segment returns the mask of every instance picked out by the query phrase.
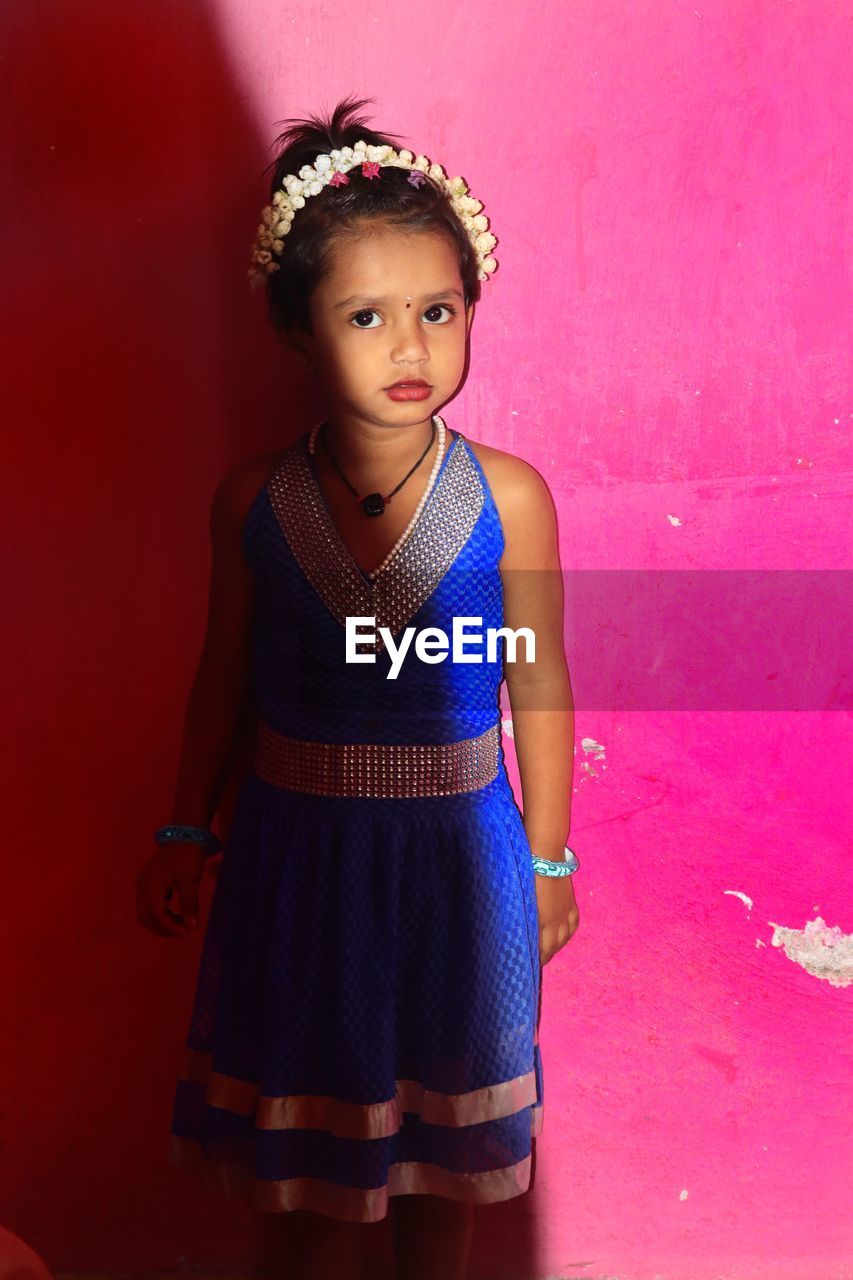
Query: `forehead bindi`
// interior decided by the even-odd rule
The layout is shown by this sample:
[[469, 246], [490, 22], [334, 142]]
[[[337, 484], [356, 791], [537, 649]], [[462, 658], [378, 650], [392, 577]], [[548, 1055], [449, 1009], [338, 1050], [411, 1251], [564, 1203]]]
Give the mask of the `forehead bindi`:
[[[342, 312], [358, 308], [364, 309], [394, 305], [397, 300], [391, 295], [376, 296], [365, 294], [355, 294], [335, 302], [332, 306], [333, 312]], [[420, 299], [420, 305], [425, 308], [444, 302], [454, 301], [464, 304], [464, 295], [461, 290], [453, 287], [431, 293]], [[414, 303], [410, 295], [405, 298], [405, 306], [408, 310]]]

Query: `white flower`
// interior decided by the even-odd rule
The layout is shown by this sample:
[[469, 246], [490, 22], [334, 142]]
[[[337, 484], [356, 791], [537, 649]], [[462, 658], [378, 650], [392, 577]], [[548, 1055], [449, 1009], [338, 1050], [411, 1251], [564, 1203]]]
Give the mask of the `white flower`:
[[498, 241], [488, 229], [489, 219], [481, 213], [483, 203], [470, 197], [468, 187], [461, 175], [448, 179], [443, 166], [431, 163], [425, 154], [414, 155], [410, 150], [397, 151], [389, 144], [373, 145], [360, 138], [353, 146], [333, 149], [316, 157], [312, 165], [303, 165], [297, 174], [286, 174], [281, 181], [280, 188], [272, 195], [271, 203], [262, 209], [252, 253], [253, 266], [248, 272], [253, 288], [281, 267], [271, 259], [273, 254], [281, 255], [284, 248], [284, 238], [290, 231], [296, 212], [304, 206], [307, 199], [320, 194], [335, 173], [344, 173], [365, 162], [417, 171], [428, 175], [447, 195], [454, 211], [470, 240], [477, 259], [479, 279], [484, 280], [497, 268], [497, 262], [489, 253]]

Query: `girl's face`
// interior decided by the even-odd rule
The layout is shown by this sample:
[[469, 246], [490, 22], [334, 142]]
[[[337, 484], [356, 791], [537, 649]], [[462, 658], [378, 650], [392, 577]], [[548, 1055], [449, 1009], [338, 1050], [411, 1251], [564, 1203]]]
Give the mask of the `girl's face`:
[[[330, 411], [342, 424], [411, 425], [427, 420], [457, 391], [464, 369], [467, 337], [475, 306], [465, 307], [457, 254], [447, 239], [440, 234], [380, 226], [369, 228], [363, 236], [344, 239], [332, 250], [329, 271], [309, 299], [313, 334], [300, 336], [299, 344], [318, 370]], [[386, 389], [402, 379], [424, 380], [430, 387], [427, 399], [395, 402]]]

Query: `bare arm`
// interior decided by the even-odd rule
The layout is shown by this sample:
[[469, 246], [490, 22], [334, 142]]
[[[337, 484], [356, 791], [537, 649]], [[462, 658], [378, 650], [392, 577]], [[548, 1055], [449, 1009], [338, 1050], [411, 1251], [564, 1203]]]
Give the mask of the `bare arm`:
[[257, 491], [257, 460], [233, 468], [219, 484], [212, 501], [210, 519], [212, 556], [206, 636], [186, 708], [179, 767], [170, 821], [208, 828], [216, 811], [238, 747], [246, 716], [251, 711], [250, 632], [254, 596], [252, 574], [242, 552], [241, 533], [248, 507]]
[[[574, 746], [574, 710], [570, 680], [563, 644], [563, 588], [554, 505], [546, 483], [534, 468], [505, 454], [500, 464], [500, 511], [506, 544], [500, 565], [504, 590], [504, 624], [513, 630], [526, 626], [535, 634], [535, 659], [531, 662], [520, 637], [514, 663], [506, 663], [506, 678], [512, 710], [513, 731], [523, 795], [523, 822], [533, 854], [561, 862], [569, 836]], [[579, 915], [571, 876], [551, 877], [535, 875], [542, 967], [569, 941], [579, 925]]]
[[[171, 822], [208, 828], [218, 807], [251, 708], [250, 641], [254, 596], [254, 581], [242, 551], [242, 528], [249, 508], [269, 469], [264, 459], [254, 459], [231, 470], [220, 483], [213, 498], [210, 520], [212, 559], [206, 637], [187, 705]], [[137, 913], [140, 924], [153, 933], [170, 937], [189, 937], [198, 925], [200, 883], [207, 859], [199, 844], [176, 841], [160, 845], [137, 876]]]
[[563, 646], [563, 588], [553, 501], [544, 481], [533, 468], [514, 460], [516, 464], [505, 485], [501, 514], [506, 544], [500, 567], [504, 587], [505, 625], [513, 629], [528, 627], [535, 634], [535, 660], [530, 663], [523, 640], [519, 640], [516, 663], [506, 662], [506, 680], [512, 709], [513, 733], [522, 787], [525, 829], [533, 852], [544, 858], [561, 858], [569, 836], [574, 736], [574, 712], [569, 673]]

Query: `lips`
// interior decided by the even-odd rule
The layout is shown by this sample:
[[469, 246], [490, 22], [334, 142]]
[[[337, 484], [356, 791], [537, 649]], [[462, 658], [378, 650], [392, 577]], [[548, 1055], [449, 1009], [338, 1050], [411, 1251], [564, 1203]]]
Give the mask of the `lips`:
[[431, 385], [420, 379], [405, 379], [397, 382], [384, 389], [389, 390], [399, 387], [421, 387], [425, 388]]

